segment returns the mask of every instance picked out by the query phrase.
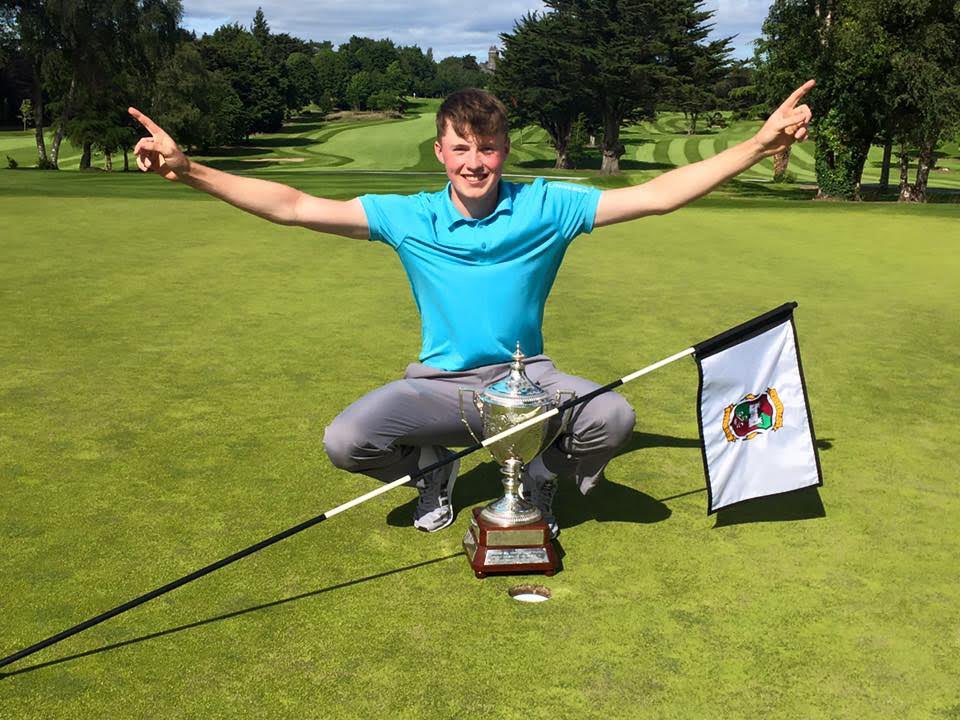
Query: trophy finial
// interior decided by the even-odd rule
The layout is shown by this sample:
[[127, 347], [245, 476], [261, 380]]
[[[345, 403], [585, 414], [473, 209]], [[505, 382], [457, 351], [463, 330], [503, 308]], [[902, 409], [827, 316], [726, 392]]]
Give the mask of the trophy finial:
[[513, 363], [512, 361], [511, 369], [515, 370], [519, 370], [523, 368], [523, 361], [526, 357], [522, 352], [519, 340], [516, 343], [516, 349], [512, 356]]

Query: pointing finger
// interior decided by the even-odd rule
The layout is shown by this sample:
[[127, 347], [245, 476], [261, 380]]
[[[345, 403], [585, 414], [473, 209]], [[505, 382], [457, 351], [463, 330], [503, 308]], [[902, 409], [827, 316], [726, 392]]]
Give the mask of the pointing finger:
[[137, 109], [129, 106], [128, 112], [131, 116], [143, 125], [150, 133], [155, 135], [163, 133], [163, 130], [147, 116]]
[[784, 109], [792, 109], [800, 99], [810, 91], [816, 84], [815, 80], [811, 79], [795, 90], [784, 102], [780, 107]]

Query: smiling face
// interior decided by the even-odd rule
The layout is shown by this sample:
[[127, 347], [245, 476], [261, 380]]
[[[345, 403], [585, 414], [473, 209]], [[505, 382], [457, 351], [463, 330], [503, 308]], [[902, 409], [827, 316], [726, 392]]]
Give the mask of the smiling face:
[[442, 136], [435, 142], [435, 155], [444, 166], [454, 192], [452, 199], [461, 211], [466, 210], [469, 215], [477, 217], [477, 212], [491, 212], [497, 201], [498, 186], [504, 163], [509, 153], [509, 140], [505, 133], [478, 137], [470, 131], [461, 136], [448, 121]]

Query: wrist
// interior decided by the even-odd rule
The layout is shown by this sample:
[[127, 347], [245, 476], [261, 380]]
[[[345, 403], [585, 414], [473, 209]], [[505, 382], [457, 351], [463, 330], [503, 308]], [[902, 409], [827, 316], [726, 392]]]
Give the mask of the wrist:
[[180, 162], [177, 163], [177, 166], [174, 170], [175, 174], [181, 179], [187, 179], [191, 174], [193, 167], [192, 163], [188, 156], [181, 151], [180, 156]]
[[768, 149], [760, 140], [757, 135], [753, 135], [748, 142], [750, 146], [749, 150], [753, 158], [753, 162], [758, 162], [766, 158], [775, 153]]

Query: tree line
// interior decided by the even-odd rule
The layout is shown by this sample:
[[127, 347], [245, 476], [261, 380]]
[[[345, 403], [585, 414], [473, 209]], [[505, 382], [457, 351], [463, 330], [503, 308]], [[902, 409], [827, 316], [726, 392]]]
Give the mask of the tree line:
[[[585, 158], [585, 146], [597, 140], [603, 174], [618, 173], [625, 149], [620, 128], [666, 110], [683, 111], [691, 134], [703, 123], [723, 122], [719, 109], [762, 118], [806, 78], [815, 77], [819, 86], [810, 94], [819, 196], [857, 200], [867, 153], [873, 144], [885, 148], [881, 186], [887, 186], [895, 152], [902, 200], [924, 200], [937, 148], [960, 129], [960, 5], [954, 0], [772, 0], [752, 62], [731, 60], [731, 39], [713, 37], [713, 14], [702, 0], [545, 0], [546, 11], [520, 17], [511, 32], [501, 34], [503, 50], [494, 75], [485, 74], [473, 56], [449, 57], [437, 62], [430, 51], [357, 36], [338, 46], [272, 32], [261, 9], [248, 28], [232, 23], [199, 38], [181, 27], [181, 0], [8, 0], [0, 9], [0, 121], [17, 115], [35, 128], [39, 166], [58, 167], [60, 146], [65, 136], [82, 149], [81, 167], [89, 166], [93, 148], [107, 156], [132, 146], [137, 132], [124, 111], [129, 103], [144, 108], [189, 148], [204, 149], [240, 141], [255, 133], [279, 130], [284, 120], [311, 103], [325, 111], [341, 108], [403, 111], [408, 96], [444, 96], [461, 87], [489, 85], [506, 103], [516, 126], [539, 125], [550, 135], [559, 168], [573, 167]], [[790, 154], [774, 158], [775, 178], [785, 178]], [[43, 129], [53, 129], [49, 148]]]
[[[279, 131], [285, 119], [314, 103], [322, 112], [338, 109], [403, 111], [408, 96], [442, 96], [462, 87], [485, 85], [486, 77], [474, 56], [448, 57], [436, 62], [431, 51], [357, 36], [335, 48], [331, 42], [305, 41], [285, 33], [273, 33], [261, 8], [248, 28], [230, 23], [200, 37], [182, 28], [181, 0], [14, 0], [0, 7], [0, 120], [11, 120], [14, 114], [34, 127], [39, 167], [57, 168], [64, 137], [82, 149], [80, 168], [89, 167], [93, 150], [104, 152], [109, 168], [113, 153], [124, 152], [124, 169], [128, 167], [127, 152], [136, 141], [136, 128], [124, 111], [129, 104], [141, 107], [190, 149], [207, 149], [241, 141], [255, 133]], [[49, 145], [44, 130], [53, 131]]]
[[[503, 38], [504, 51], [491, 87], [505, 99], [518, 124], [535, 123], [546, 130], [556, 151], [556, 167], [572, 167], [584, 136], [599, 137], [603, 173], [616, 173], [625, 150], [619, 132], [625, 124], [652, 118], [660, 110], [684, 111], [692, 133], [699, 119], [720, 108], [765, 116], [806, 79], [817, 78], [818, 84], [807, 100], [814, 112], [815, 167], [820, 198], [858, 199], [866, 156], [872, 144], [884, 146], [882, 190], [888, 185], [892, 151], [896, 148], [900, 177], [900, 199], [923, 201], [938, 146], [960, 130], [960, 4], [953, 0], [776, 0], [772, 2], [751, 64], [730, 62], [730, 38], [711, 38], [712, 14], [700, 0], [545, 0], [546, 12], [523, 16]], [[774, 158], [775, 180], [786, 176], [789, 154]], [[918, 168], [912, 181], [908, 173], [914, 157]]]
[[[935, 164], [937, 147], [960, 132], [960, 4], [953, 0], [774, 0], [770, 7], [756, 53], [759, 95], [773, 101], [802, 78], [817, 77], [818, 85], [808, 97], [814, 116], [812, 134], [815, 141], [817, 181], [821, 198], [859, 199], [862, 174], [871, 144], [884, 147], [880, 189], [886, 190], [895, 149], [899, 173], [899, 198], [905, 201], [926, 201], [929, 173]], [[909, 170], [915, 158], [917, 171], [911, 180]], [[788, 158], [780, 158], [780, 167], [785, 169]]]

